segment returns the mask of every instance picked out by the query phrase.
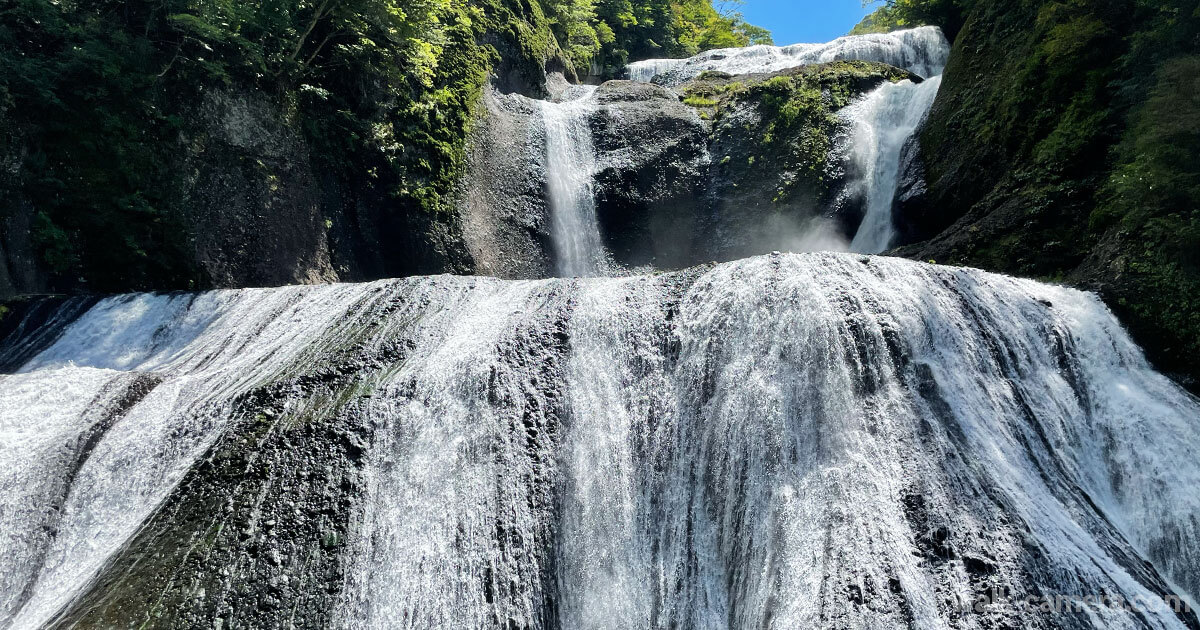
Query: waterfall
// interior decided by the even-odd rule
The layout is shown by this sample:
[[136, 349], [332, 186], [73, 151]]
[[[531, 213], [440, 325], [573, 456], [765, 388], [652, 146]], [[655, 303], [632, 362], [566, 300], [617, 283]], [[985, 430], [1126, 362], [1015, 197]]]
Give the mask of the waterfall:
[[894, 237], [892, 209], [902, 171], [901, 156], [931, 108], [941, 83], [941, 75], [949, 56], [951, 46], [939, 28], [928, 26], [889, 33], [844, 37], [826, 44], [799, 44], [785, 47], [759, 46], [709, 51], [689, 59], [656, 59], [630, 64], [626, 71], [632, 80], [678, 86], [710, 69], [734, 74], [767, 73], [802, 65], [852, 59], [876, 61], [907, 69], [926, 79], [920, 82], [906, 81], [884, 84], [843, 111], [840, 115], [849, 123], [850, 131], [843, 149], [849, 164], [846, 194], [863, 201], [865, 214], [850, 247], [851, 252], [878, 253], [888, 249]]
[[562, 277], [583, 277], [597, 275], [604, 266], [605, 254], [597, 222], [593, 186], [596, 165], [589, 117], [593, 107], [592, 98], [595, 88], [591, 86], [578, 86], [573, 100], [562, 102], [543, 101], [541, 105], [546, 135], [546, 170], [552, 241], [556, 256], [556, 272]]
[[770, 73], [798, 66], [844, 60], [877, 61], [905, 69], [925, 78], [939, 74], [946, 63], [950, 45], [938, 27], [926, 26], [891, 33], [847, 36], [825, 44], [798, 44], [782, 47], [764, 45], [708, 51], [688, 59], [652, 59], [633, 63], [626, 67], [626, 76], [635, 81], [660, 83], [669, 86], [679, 86], [706, 71], [719, 71], [731, 74]]
[[840, 113], [851, 125], [848, 150], [850, 165], [849, 193], [865, 201], [865, 215], [851, 244], [851, 251], [863, 253], [880, 253], [891, 247], [895, 232], [892, 211], [902, 172], [901, 158], [906, 144], [911, 140], [931, 108], [941, 83], [939, 75], [918, 83], [908, 81], [884, 84]]
[[[1113, 316], [1093, 294], [983, 272], [848, 254], [771, 255], [671, 274], [576, 280], [507, 281], [443, 276], [343, 285], [110, 297], [29, 347], [19, 337], [0, 344], [0, 358], [33, 355], [0, 384], [0, 627], [38, 628], [75, 607], [85, 594], [142, 574], [154, 592], [103, 591], [127, 622], [189, 628], [195, 619], [225, 627], [328, 626], [355, 629], [408, 627], [657, 628], [792, 628], [837, 625], [849, 628], [948, 628], [969, 625], [1184, 628], [1196, 617], [1174, 614], [1163, 596], [1200, 594], [1199, 401], [1153, 370]], [[304, 545], [286, 528], [263, 531], [275, 495], [289, 516], [288, 487], [247, 471], [237, 480], [255, 500], [245, 509], [206, 488], [206, 461], [230, 452], [251, 459], [263, 437], [327, 425], [337, 418], [356, 421], [369, 433], [359, 464], [364, 481], [346, 505], [330, 502], [319, 518], [346, 513], [346, 544]], [[1012, 607], [1029, 597], [1052, 595], [1081, 598], [1103, 592], [1141, 603], [1139, 610], [1103, 605], [1077, 617]], [[137, 563], [138, 532], [153, 513], [191, 564], [188, 573], [161, 560]], [[232, 557], [249, 559], [265, 578], [215, 564], [209, 531], [231, 531]], [[334, 592], [327, 618], [289, 618], [305, 596]], [[303, 469], [312, 451], [295, 446], [285, 464], [308, 477], [328, 476], [327, 468]], [[280, 603], [234, 606], [229, 598], [261, 591]], [[343, 568], [334, 574], [304, 571], [326, 555]], [[972, 607], [988, 588], [1008, 595], [985, 610]], [[200, 524], [178, 515], [205, 514]]]
[[[169, 296], [131, 295], [104, 300], [64, 330], [52, 345], [23, 365], [19, 373], [0, 377], [0, 533], [0, 627], [40, 628], [84, 588], [133, 535], [231, 421], [231, 403], [237, 396], [291, 368], [314, 339], [334, 325], [344, 303], [363, 288], [340, 286], [314, 294], [307, 287]], [[0, 356], [22, 353], [21, 347], [7, 347]]]

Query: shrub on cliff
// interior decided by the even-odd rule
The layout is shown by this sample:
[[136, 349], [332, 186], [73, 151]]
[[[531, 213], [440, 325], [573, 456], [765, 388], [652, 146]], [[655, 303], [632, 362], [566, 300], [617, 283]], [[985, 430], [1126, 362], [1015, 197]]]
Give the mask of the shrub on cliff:
[[86, 3], [16, 0], [0, 11], [0, 99], [1, 155], [15, 163], [17, 190], [6, 196], [0, 213], [12, 214], [18, 198], [36, 209], [33, 240], [58, 289], [78, 286], [80, 279], [95, 290], [204, 287], [206, 283], [188, 253], [188, 239], [173, 210], [183, 174], [175, 171], [179, 135], [190, 123], [189, 108], [206, 90], [254, 91], [279, 104], [307, 141], [314, 164], [335, 176], [368, 174], [376, 197], [392, 200], [396, 212], [435, 215], [444, 211], [463, 161], [467, 129], [484, 82], [506, 47], [539, 68], [555, 45], [537, 6], [508, 0], [405, 0], [272, 0], [261, 3], [210, 2], [202, 0], [108, 0]]
[[741, 0], [727, 0], [721, 4], [728, 9], [719, 12], [709, 0], [543, 0], [556, 35], [579, 72], [586, 73], [594, 64], [607, 74], [614, 74], [628, 62], [655, 57], [686, 57], [711, 49], [771, 43], [770, 32], [745, 22], [741, 14], [734, 10]]
[[850, 35], [857, 35], [875, 33], [884, 33], [900, 29], [926, 25], [939, 25], [952, 40], [964, 24], [967, 13], [978, 0], [863, 0], [863, 7], [882, 4], [851, 30]]

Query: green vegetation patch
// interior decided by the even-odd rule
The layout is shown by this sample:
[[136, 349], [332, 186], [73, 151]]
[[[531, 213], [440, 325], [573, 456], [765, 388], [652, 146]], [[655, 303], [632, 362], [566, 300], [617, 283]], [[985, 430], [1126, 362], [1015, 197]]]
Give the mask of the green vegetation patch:
[[683, 102], [710, 115], [720, 134], [731, 122], [733, 112], [751, 108], [757, 113], [758, 123], [747, 128], [727, 129], [728, 133], [757, 139], [757, 146], [746, 162], [746, 168], [766, 160], [782, 170], [783, 176], [772, 201], [782, 202], [791, 198], [802, 188], [824, 186], [835, 137], [845, 123], [835, 112], [851, 103], [856, 97], [886, 81], [897, 81], [916, 78], [911, 73], [882, 63], [859, 61], [842, 61], [825, 64], [803, 66], [773, 74], [734, 76], [721, 73], [705, 73], [682, 88]]
[[[1200, 0], [1028, 0], [972, 0], [959, 3], [966, 15], [940, 93], [920, 142], [929, 174], [931, 213], [943, 213], [934, 229], [947, 229], [969, 211], [979, 231], [966, 239], [960, 230], [938, 240], [954, 244], [955, 253], [939, 252], [938, 260], [1045, 278], [1060, 278], [1099, 290], [1160, 368], [1185, 374], [1196, 384], [1200, 379], [1195, 356], [1200, 350], [1200, 234], [1200, 126]], [[932, 0], [890, 1], [888, 8], [916, 7], [925, 10], [946, 4]]]
[[659, 57], [686, 58], [706, 50], [772, 43], [771, 34], [766, 30], [749, 24], [737, 10], [742, 0], [725, 0], [719, 3], [723, 10], [718, 11], [710, 0], [542, 0], [555, 34], [577, 71], [583, 73], [596, 66], [604, 76], [613, 77], [630, 61]]
[[210, 2], [198, 0], [147, 0], [52, 3], [41, 0], [13, 0], [0, 15], [0, 158], [19, 164], [18, 190], [6, 198], [0, 212], [15, 213], [18, 198], [34, 209], [32, 240], [56, 287], [112, 291], [136, 289], [202, 288], [208, 284], [195, 263], [179, 208], [187, 174], [182, 172], [180, 139], [199, 131], [195, 105], [211, 92], [254, 93], [278, 105], [286, 120], [304, 139], [314, 166], [343, 181], [367, 182], [369, 198], [388, 199], [394, 212], [438, 217], [450, 209], [449, 198], [465, 160], [465, 142], [482, 87], [503, 53], [527, 76], [535, 76], [558, 47], [538, 4], [515, 0], [351, 0], [284, 0], [261, 3]]

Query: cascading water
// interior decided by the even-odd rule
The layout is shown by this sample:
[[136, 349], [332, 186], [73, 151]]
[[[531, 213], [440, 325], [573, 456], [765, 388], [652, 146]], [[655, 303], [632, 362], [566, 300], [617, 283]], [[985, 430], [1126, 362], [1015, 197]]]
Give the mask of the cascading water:
[[[345, 285], [111, 297], [96, 303], [73, 301], [0, 343], [0, 396], [0, 626], [20, 630], [50, 627], [612, 628], [1198, 628], [1200, 621], [1186, 607], [1200, 592], [1200, 401], [1152, 369], [1109, 311], [1092, 294], [971, 270], [848, 254], [773, 255], [667, 274], [595, 279], [607, 269], [593, 195], [592, 88], [575, 88], [570, 101], [541, 103], [552, 238], [560, 279], [517, 281], [442, 276]], [[634, 79], [675, 85], [706, 70], [762, 72], [839, 59], [881, 60], [931, 78], [884, 85], [842, 112], [850, 126], [851, 193], [866, 200], [866, 216], [851, 247], [870, 254], [889, 247], [901, 152], [931, 107], [949, 49], [939, 29], [923, 28], [821, 44], [714, 51], [689, 60], [654, 60], [629, 67]]]
[[[1089, 293], [969, 270], [845, 254], [771, 255], [684, 272], [612, 279], [519, 281], [439, 276], [351, 285], [108, 298], [58, 332], [57, 340], [0, 381], [0, 625], [24, 630], [61, 620], [153, 627], [530, 628], [709, 628], [1196, 627], [1195, 615], [1174, 612], [1165, 594], [1200, 595], [1199, 401], [1151, 369], [1112, 315]], [[296, 447], [270, 468], [252, 457], [264, 440], [349, 421], [363, 427], [366, 442], [349, 450], [363, 480], [345, 504], [332, 497], [321, 508], [291, 502], [296, 486], [271, 479], [320, 479], [331, 474], [324, 464], [303, 468], [315, 450]], [[1084, 598], [1103, 593], [1140, 606], [1099, 605], [1078, 614], [1040, 608], [1037, 597]], [[349, 522], [346, 540], [330, 534], [310, 546], [281, 523], [329, 519]], [[214, 463], [229, 460], [250, 501], [245, 508], [210, 487]], [[165, 537], [144, 557], [138, 532], [152, 513]], [[329, 592], [331, 605], [299, 617], [296, 608]], [[0, 360], [22, 351], [19, 338], [0, 347]], [[215, 564], [218, 557], [237, 558], [243, 568]]]
[[331, 327], [356, 288], [341, 285], [315, 295], [307, 288], [168, 296], [130, 295], [103, 301], [66, 329], [54, 344], [25, 364], [20, 374], [0, 376], [0, 533], [0, 626], [17, 629], [42, 627], [100, 571], [109, 557], [120, 549], [209, 447], [231, 419], [230, 402], [240, 394], [290, 368], [302, 354], [318, 350], [309, 342]]
[[593, 186], [595, 159], [589, 116], [592, 109], [592, 98], [595, 88], [591, 86], [576, 86], [571, 100], [563, 102], [542, 101], [541, 105], [546, 135], [546, 171], [552, 240], [555, 251], [557, 274], [566, 277], [584, 277], [598, 275], [605, 265], [605, 253], [597, 222]]
[[891, 246], [894, 235], [892, 210], [902, 170], [901, 157], [904, 149], [926, 117], [935, 99], [950, 52], [949, 43], [938, 27], [921, 27], [892, 33], [844, 37], [827, 44], [802, 44], [785, 47], [760, 46], [710, 51], [689, 59], [660, 59], [634, 63], [626, 69], [633, 80], [678, 86], [708, 70], [716, 70], [734, 74], [773, 72], [796, 66], [850, 59], [876, 61], [907, 69], [926, 80], [884, 84], [841, 113], [851, 128], [843, 150], [849, 163], [846, 194], [863, 202], [865, 214], [849, 248], [852, 252], [879, 253]]
[[678, 86], [706, 71], [719, 71], [731, 74], [768, 73], [799, 66], [845, 60], [877, 61], [906, 69], [922, 77], [939, 75], [949, 54], [949, 44], [939, 27], [926, 26], [892, 33], [847, 36], [825, 44], [798, 44], [784, 47], [758, 46], [707, 51], [689, 59], [655, 59], [637, 62], [627, 66], [626, 73], [631, 80], [658, 83], [669, 86]]
[[941, 83], [939, 74], [920, 83], [909, 81], [884, 84], [841, 113], [851, 124], [848, 149], [850, 179], [847, 193], [865, 201], [865, 215], [851, 243], [851, 251], [862, 253], [880, 253], [889, 248], [894, 238], [893, 209], [902, 169], [901, 157], [905, 147], [924, 120], [933, 104]]

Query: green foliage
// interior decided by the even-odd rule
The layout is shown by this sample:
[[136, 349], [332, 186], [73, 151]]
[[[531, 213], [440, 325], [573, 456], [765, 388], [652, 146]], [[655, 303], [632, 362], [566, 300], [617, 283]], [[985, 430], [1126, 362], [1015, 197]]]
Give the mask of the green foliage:
[[550, 21], [560, 44], [577, 69], [584, 72], [600, 52], [603, 45], [602, 38], [608, 40], [610, 44], [615, 40], [615, 33], [608, 24], [597, 19], [595, 0], [542, 0], [546, 14]]
[[577, 70], [582, 73], [597, 65], [605, 75], [613, 75], [629, 62], [653, 57], [685, 57], [710, 49], [772, 43], [769, 31], [747, 23], [741, 14], [731, 9], [740, 5], [740, 0], [728, 0], [722, 5], [727, 9], [720, 13], [709, 0], [541, 0], [556, 36]]
[[267, 0], [255, 4], [218, 0], [101, 0], [85, 3], [12, 0], [0, 10], [0, 123], [11, 152], [29, 151], [21, 160], [20, 193], [36, 210], [33, 239], [58, 286], [74, 286], [81, 277], [94, 290], [199, 287], [206, 282], [194, 265], [180, 211], [179, 140], [197, 118], [191, 109], [205, 92], [225, 88], [263, 93], [282, 104], [308, 142], [312, 159], [332, 176], [360, 181], [364, 173], [375, 190], [364, 196], [391, 200], [396, 215], [436, 215], [443, 212], [465, 158], [465, 139], [482, 86], [499, 57], [497, 45], [538, 66], [551, 54], [553, 40], [538, 6], [515, 0]]
[[1098, 223], [1111, 224], [1105, 218], [1119, 218], [1131, 229], [1139, 227], [1157, 215], [1195, 215], [1200, 204], [1200, 128], [1200, 56], [1186, 56], [1166, 62], [1157, 73], [1157, 81], [1145, 103], [1138, 109], [1123, 141], [1117, 149], [1119, 163], [1109, 181], [1106, 190], [1107, 202], [1094, 216]]
[[908, 72], [884, 64], [860, 61], [842, 61], [827, 64], [804, 66], [768, 76], [736, 77], [714, 72], [705, 73], [684, 87], [684, 103], [713, 113], [715, 124], [724, 126], [728, 112], [750, 106], [756, 109], [758, 122], [750, 127], [738, 129], [737, 133], [759, 138], [756, 153], [748, 156], [748, 167], [764, 159], [784, 173], [775, 193], [772, 201], [783, 202], [794, 198], [801, 189], [825, 187], [834, 140], [845, 123], [835, 112], [848, 105], [856, 97], [884, 81], [896, 81], [912, 77]]
[[49, 269], [65, 276], [81, 275], [83, 261], [95, 267], [90, 275], [101, 286], [146, 286], [152, 276], [185, 286], [192, 275], [179, 251], [184, 245], [180, 232], [163, 210], [162, 181], [170, 177], [162, 154], [172, 130], [171, 120], [144, 94], [153, 88], [161, 71], [150, 36], [116, 27], [98, 14], [79, 12], [38, 0], [16, 0], [0, 14], [0, 64], [7, 69], [0, 77], [0, 89], [8, 95], [8, 132], [31, 150], [24, 160], [23, 195], [38, 211], [34, 218], [32, 239]]
[[873, 33], [881, 33], [924, 25], [935, 25], [941, 27], [952, 40], [964, 24], [967, 13], [980, 0], [863, 0], [864, 7], [882, 3], [880, 7], [865, 18], [851, 30], [850, 34], [855, 35]]
[[906, 17], [889, 5], [883, 5], [865, 17], [848, 33], [852, 35], [860, 35], [876, 33], [886, 33], [916, 25], [908, 23]]
[[1200, 350], [1200, 194], [1200, 104], [1200, 0], [973, 0], [935, 108], [920, 141], [929, 172], [931, 206], [961, 209], [947, 212], [932, 231], [936, 232], [967, 216], [987, 216], [957, 235], [948, 262], [1048, 278], [1064, 278], [1098, 288], [1161, 368], [1200, 375], [1193, 359]]
[[1124, 235], [1129, 243], [1126, 268], [1137, 288], [1122, 298], [1119, 310], [1124, 311], [1134, 327], [1148, 330], [1164, 346], [1165, 362], [1171, 369], [1183, 369], [1200, 353], [1200, 125], [1200, 54], [1174, 58], [1160, 65], [1146, 101], [1136, 109], [1123, 139], [1114, 152], [1118, 162], [1101, 192], [1101, 202], [1091, 216], [1093, 230]]

